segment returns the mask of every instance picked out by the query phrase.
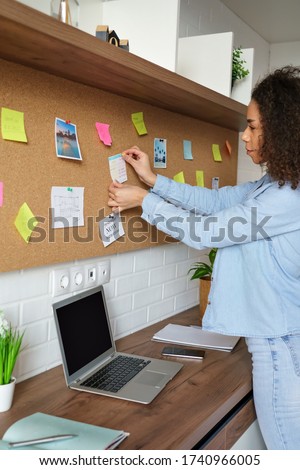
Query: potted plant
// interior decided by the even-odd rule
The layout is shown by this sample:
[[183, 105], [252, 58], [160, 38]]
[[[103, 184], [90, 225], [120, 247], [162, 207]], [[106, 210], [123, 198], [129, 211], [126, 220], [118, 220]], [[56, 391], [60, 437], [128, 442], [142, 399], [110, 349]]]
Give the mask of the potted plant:
[[214, 264], [217, 252], [217, 248], [212, 248], [208, 254], [209, 263], [201, 262], [197, 262], [192, 265], [188, 272], [189, 273], [193, 272], [193, 275], [191, 276], [191, 280], [198, 279], [200, 280], [200, 318], [201, 322], [205, 311], [207, 304], [208, 297], [211, 285], [211, 280], [213, 269]]
[[250, 73], [249, 70], [244, 67], [244, 65], [246, 62], [242, 57], [243, 52], [241, 48], [242, 47], [238, 47], [233, 49], [232, 62], [232, 88], [236, 80], [240, 80], [244, 78]]
[[0, 411], [6, 411], [11, 407], [14, 391], [16, 379], [12, 375], [15, 364], [19, 354], [24, 334], [24, 331], [22, 334], [13, 328], [4, 317], [4, 313], [0, 310]]

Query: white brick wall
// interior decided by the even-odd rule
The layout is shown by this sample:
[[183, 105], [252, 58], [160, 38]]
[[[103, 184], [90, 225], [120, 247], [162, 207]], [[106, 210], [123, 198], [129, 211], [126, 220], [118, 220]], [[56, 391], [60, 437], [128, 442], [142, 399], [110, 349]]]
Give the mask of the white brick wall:
[[[175, 243], [137, 251], [111, 256], [111, 279], [109, 283], [104, 285], [113, 332], [116, 339], [191, 307], [199, 303], [198, 286], [198, 281], [190, 281], [187, 272], [192, 263], [199, 260], [201, 253], [188, 248], [180, 243]], [[60, 364], [61, 360], [52, 312], [51, 304], [62, 297], [52, 297], [51, 273], [53, 269], [59, 269], [61, 265], [51, 265], [43, 267], [5, 273], [0, 273], [0, 307], [14, 326], [25, 329], [24, 348], [19, 358], [14, 372], [19, 382]], [[72, 266], [75, 262], [63, 265]], [[93, 261], [102, 261], [98, 259]]]

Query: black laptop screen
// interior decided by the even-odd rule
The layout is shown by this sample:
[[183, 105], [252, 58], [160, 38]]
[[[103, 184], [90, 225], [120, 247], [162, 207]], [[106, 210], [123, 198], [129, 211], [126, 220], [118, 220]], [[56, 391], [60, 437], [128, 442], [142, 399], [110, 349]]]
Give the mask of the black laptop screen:
[[94, 293], [67, 304], [56, 309], [58, 322], [66, 360], [69, 375], [71, 375], [110, 349], [112, 346], [102, 293], [101, 290]]

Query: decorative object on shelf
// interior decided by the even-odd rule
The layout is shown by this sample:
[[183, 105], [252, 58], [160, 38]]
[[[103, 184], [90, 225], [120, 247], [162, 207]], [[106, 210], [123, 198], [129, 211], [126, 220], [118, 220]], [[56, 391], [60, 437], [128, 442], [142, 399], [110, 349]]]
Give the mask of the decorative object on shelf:
[[98, 25], [96, 29], [96, 37], [101, 40], [105, 42], [108, 42], [113, 45], [122, 49], [129, 51], [129, 40], [127, 39], [121, 39], [120, 40], [115, 30], [109, 30], [109, 26], [107, 25]]
[[71, 17], [70, 9], [68, 0], [62, 0], [60, 1], [59, 14], [59, 20], [63, 22], [68, 24], [72, 24]]
[[15, 364], [19, 354], [24, 334], [24, 331], [22, 334], [12, 328], [12, 327], [4, 317], [4, 313], [0, 310], [0, 412], [8, 411], [12, 404], [16, 379], [12, 375]]
[[244, 67], [244, 64], [246, 64], [246, 62], [242, 57], [243, 52], [241, 48], [242, 47], [238, 47], [233, 49], [232, 60], [232, 87], [233, 87], [236, 80], [240, 80], [243, 79], [250, 73], [249, 70]]
[[209, 264], [204, 262], [195, 262], [189, 270], [188, 273], [194, 272], [190, 280], [199, 279], [200, 281], [200, 320], [202, 321], [203, 316], [207, 305], [209, 292], [210, 291], [211, 283], [213, 268], [217, 252], [217, 248], [212, 248], [208, 254]]
[[67, 24], [78, 27], [79, 17], [79, 0], [51, 0], [51, 15], [57, 19]]

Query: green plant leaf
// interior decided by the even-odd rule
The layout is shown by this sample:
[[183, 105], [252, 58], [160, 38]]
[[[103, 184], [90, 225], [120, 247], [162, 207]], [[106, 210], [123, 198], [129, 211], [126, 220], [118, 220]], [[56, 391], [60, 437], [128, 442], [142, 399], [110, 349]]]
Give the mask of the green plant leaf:
[[240, 47], [236, 48], [233, 49], [232, 60], [232, 82], [239, 80], [244, 78], [250, 73], [249, 70], [244, 67], [244, 64], [246, 64], [246, 62], [242, 57], [243, 52], [240, 45]]
[[24, 334], [24, 332], [21, 334], [15, 330], [13, 330], [11, 326], [0, 338], [0, 385], [6, 384], [10, 383], [11, 378], [15, 364], [19, 354]]
[[207, 279], [211, 277], [215, 260], [217, 252], [217, 248], [212, 248], [209, 253], [208, 256], [210, 264], [203, 262], [199, 262], [193, 263], [191, 267], [188, 272], [189, 275], [192, 271], [193, 273], [190, 279], [192, 280], [197, 279], [201, 279], [205, 278]]

